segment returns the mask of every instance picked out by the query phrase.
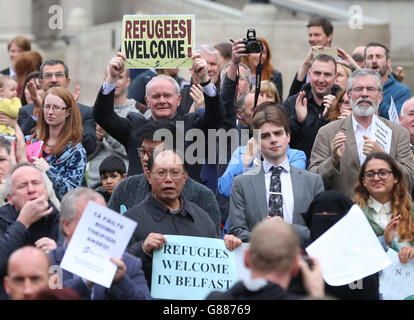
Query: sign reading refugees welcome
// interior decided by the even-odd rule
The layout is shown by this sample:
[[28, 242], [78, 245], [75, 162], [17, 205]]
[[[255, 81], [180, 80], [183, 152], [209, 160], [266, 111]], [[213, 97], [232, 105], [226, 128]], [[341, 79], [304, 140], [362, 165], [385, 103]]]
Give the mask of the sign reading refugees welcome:
[[153, 252], [152, 283], [151, 294], [153, 298], [166, 299], [193, 300], [203, 300], [211, 291], [216, 290], [224, 291], [229, 289], [237, 282], [237, 273], [235, 252], [231, 252], [226, 248], [223, 240], [219, 239], [196, 237], [166, 235], [167, 243], [165, 243], [162, 249]]
[[125, 65], [127, 69], [136, 68], [146, 69], [149, 68], [159, 69], [172, 68], [191, 68], [193, 61], [191, 58], [195, 47], [195, 15], [126, 15], [123, 17], [122, 40], [122, 51], [126, 56], [126, 61]]

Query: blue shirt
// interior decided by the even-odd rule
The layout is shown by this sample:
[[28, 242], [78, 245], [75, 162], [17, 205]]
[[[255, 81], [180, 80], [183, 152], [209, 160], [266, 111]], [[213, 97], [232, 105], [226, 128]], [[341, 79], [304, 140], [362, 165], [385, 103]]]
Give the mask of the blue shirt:
[[391, 97], [393, 98], [398, 114], [400, 114], [401, 109], [404, 102], [412, 96], [409, 88], [405, 85], [398, 82], [392, 74], [389, 74], [389, 79], [384, 85], [383, 94], [383, 98], [379, 108], [379, 115], [389, 120], [389, 116], [388, 112], [391, 102]]
[[[253, 161], [246, 170], [242, 161], [242, 157], [246, 151], [246, 146], [239, 146], [233, 153], [230, 161], [225, 172], [218, 180], [218, 189], [221, 194], [227, 197], [230, 197], [231, 190], [232, 184], [234, 177], [252, 169], [254, 161]], [[296, 149], [292, 149], [288, 146], [287, 152], [287, 156], [289, 164], [299, 169], [306, 170], [306, 156], [304, 152]]]

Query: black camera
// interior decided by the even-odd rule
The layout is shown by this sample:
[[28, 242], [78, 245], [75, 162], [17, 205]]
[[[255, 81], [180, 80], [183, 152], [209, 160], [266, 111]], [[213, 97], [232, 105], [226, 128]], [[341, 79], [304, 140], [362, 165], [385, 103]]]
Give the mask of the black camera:
[[247, 39], [243, 39], [243, 43], [246, 45], [246, 49], [245, 53], [260, 53], [262, 50], [262, 46], [263, 46], [261, 41], [256, 39], [256, 33], [255, 29], [248, 29], [247, 34]]

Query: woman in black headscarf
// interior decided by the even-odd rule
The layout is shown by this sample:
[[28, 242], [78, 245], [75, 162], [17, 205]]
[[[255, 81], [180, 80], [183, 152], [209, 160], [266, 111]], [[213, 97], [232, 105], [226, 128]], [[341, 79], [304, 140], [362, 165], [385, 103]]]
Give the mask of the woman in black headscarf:
[[[311, 234], [311, 242], [313, 242], [340, 220], [341, 218], [345, 216], [350, 209], [354, 204], [351, 199], [344, 194], [335, 190], [329, 190], [318, 195], [311, 204], [307, 212], [302, 215]], [[352, 283], [348, 285], [338, 286], [332, 286], [325, 284], [326, 290], [326, 294], [338, 299], [349, 300], [379, 300], [379, 287], [378, 272], [360, 280], [355, 284]], [[300, 282], [296, 282], [291, 285], [295, 286]]]

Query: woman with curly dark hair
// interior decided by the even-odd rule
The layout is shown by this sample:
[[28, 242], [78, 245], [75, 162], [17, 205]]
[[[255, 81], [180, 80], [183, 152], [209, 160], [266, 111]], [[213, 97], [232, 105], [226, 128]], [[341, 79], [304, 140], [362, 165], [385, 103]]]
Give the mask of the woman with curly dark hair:
[[355, 203], [361, 207], [374, 230], [376, 234], [380, 237], [380, 241], [385, 240], [386, 245], [398, 252], [401, 263], [405, 264], [414, 257], [414, 249], [412, 245], [414, 242], [414, 229], [412, 201], [409, 193], [407, 189], [407, 185], [402, 171], [394, 159], [386, 153], [380, 152], [368, 155], [360, 170], [358, 178], [358, 182], [355, 188]]

